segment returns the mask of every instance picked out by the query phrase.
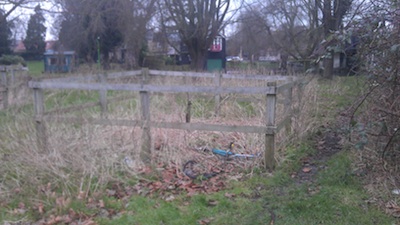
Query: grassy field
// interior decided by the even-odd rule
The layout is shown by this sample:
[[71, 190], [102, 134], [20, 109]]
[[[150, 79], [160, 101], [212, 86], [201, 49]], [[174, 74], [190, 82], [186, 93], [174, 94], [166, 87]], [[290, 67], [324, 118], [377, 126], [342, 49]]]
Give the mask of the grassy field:
[[43, 61], [27, 61], [27, 65], [29, 70], [29, 74], [32, 76], [39, 76], [43, 74], [44, 70], [44, 65]]
[[[294, 178], [294, 174], [301, 170], [304, 160], [314, 155], [318, 150], [316, 143], [317, 137], [327, 130], [334, 129], [328, 125], [336, 122], [338, 113], [348, 107], [359, 94], [363, 92], [364, 80], [360, 77], [338, 77], [330, 81], [314, 79], [310, 83], [308, 95], [303, 98], [307, 127], [303, 126], [298, 128], [308, 133], [302, 138], [290, 143], [280, 155], [280, 159], [276, 170], [272, 173], [256, 168], [239, 170], [236, 174], [224, 177], [225, 186], [218, 191], [213, 191], [207, 194], [200, 192], [193, 194], [178, 188], [189, 186], [194, 188], [210, 186], [200, 186], [207, 181], [199, 180], [189, 181], [184, 179], [164, 189], [153, 188], [162, 185], [161, 179], [170, 168], [161, 166], [137, 173], [129, 172], [120, 161], [114, 159], [114, 155], [130, 151], [138, 146], [126, 140], [141, 137], [136, 131], [122, 128], [103, 130], [96, 126], [72, 125], [50, 127], [50, 131], [56, 137], [50, 145], [55, 146], [54, 151], [44, 154], [34, 147], [35, 139], [31, 105], [0, 112], [0, 164], [0, 224], [30, 224], [34, 222], [41, 224], [69, 224], [73, 223], [94, 224], [253, 224], [399, 224], [399, 220], [386, 214], [374, 204], [363, 187], [362, 178], [354, 173], [352, 149], [348, 147], [327, 160], [325, 168], [315, 175], [315, 181], [311, 183], [302, 183]], [[97, 93], [63, 91], [51, 94], [47, 99], [46, 108], [69, 105], [74, 102], [94, 101], [97, 97]], [[175, 113], [173, 104], [166, 102], [167, 97], [157, 96], [151, 101], [158, 101], [158, 108], [165, 107], [171, 115]], [[136, 112], [136, 101], [130, 101], [123, 104], [114, 104], [110, 109], [117, 114], [119, 108]], [[254, 108], [244, 104], [245, 114], [254, 115]], [[37, 68], [31, 71], [40, 71], [40, 63], [32, 63], [29, 68]], [[183, 136], [177, 136], [178, 141], [192, 136], [196, 137], [197, 133], [193, 133]], [[208, 113], [199, 110], [193, 114], [200, 117]], [[172, 154], [168, 147], [164, 147], [165, 154]], [[95, 139], [95, 134], [99, 134], [104, 139]], [[194, 101], [194, 105], [204, 105], [204, 103]], [[112, 146], [106, 145], [108, 140], [112, 140]], [[214, 184], [222, 181], [210, 179]], [[181, 104], [173, 99], [174, 104]]]

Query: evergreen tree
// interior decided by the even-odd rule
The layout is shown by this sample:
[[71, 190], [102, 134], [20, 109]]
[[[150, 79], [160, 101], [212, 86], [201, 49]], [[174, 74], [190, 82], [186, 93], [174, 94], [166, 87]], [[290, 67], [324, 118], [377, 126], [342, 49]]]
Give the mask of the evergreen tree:
[[45, 50], [45, 42], [46, 28], [44, 24], [45, 23], [45, 19], [43, 15], [43, 12], [40, 6], [41, 5], [37, 5], [34, 10], [35, 12], [30, 18], [27, 31], [26, 38], [24, 41], [25, 46], [27, 53], [27, 57], [32, 58], [40, 58], [44, 52]]
[[0, 57], [5, 54], [9, 54], [11, 52], [10, 49], [12, 32], [11, 31], [9, 22], [7, 21], [3, 11], [0, 10]]

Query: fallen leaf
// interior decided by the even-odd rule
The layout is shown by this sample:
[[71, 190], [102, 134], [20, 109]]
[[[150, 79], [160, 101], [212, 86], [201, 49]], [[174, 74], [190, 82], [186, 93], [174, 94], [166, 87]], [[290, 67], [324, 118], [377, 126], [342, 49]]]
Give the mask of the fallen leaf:
[[85, 192], [81, 191], [80, 191], [77, 197], [78, 200], [81, 200], [85, 198]]
[[43, 214], [44, 212], [44, 205], [41, 201], [37, 206], [37, 207], [39, 214]]
[[312, 168], [310, 167], [305, 167], [301, 170], [305, 173], [307, 173], [311, 172]]
[[176, 199], [175, 198], [173, 195], [168, 196], [166, 199], [165, 197], [165, 201], [170, 202]]
[[208, 203], [209, 206], [214, 206], [218, 205], [219, 202], [215, 200], [209, 200]]
[[203, 219], [198, 221], [199, 224], [202, 225], [207, 225], [211, 223], [212, 218], [210, 219]]
[[228, 193], [228, 192], [223, 195], [228, 198], [231, 198], [235, 197], [235, 194], [231, 193]]
[[96, 225], [96, 222], [95, 222], [91, 219], [88, 220], [83, 222], [82, 225]]
[[107, 194], [110, 198], [110, 196], [115, 196], [116, 192], [117, 191], [113, 190], [106, 189]]
[[18, 208], [21, 209], [25, 209], [25, 204], [22, 202], [21, 201], [18, 205]]
[[99, 200], [98, 207], [100, 208], [104, 208], [105, 206], [105, 204], [103, 200]]

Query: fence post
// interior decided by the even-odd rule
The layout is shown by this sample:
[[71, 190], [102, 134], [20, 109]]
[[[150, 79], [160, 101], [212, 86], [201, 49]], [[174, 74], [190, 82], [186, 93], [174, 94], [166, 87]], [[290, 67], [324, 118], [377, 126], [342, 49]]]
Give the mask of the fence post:
[[[215, 116], [218, 117], [220, 112], [220, 102], [221, 96], [220, 94], [216, 94], [215, 97]], [[218, 89], [221, 87], [221, 83], [222, 73], [220, 72], [218, 73], [216, 73], [214, 77], [214, 84], [217, 90]]]
[[8, 108], [8, 90], [9, 92], [7, 77], [7, 67], [4, 67], [1, 74], [1, 83], [0, 87], [3, 86], [4, 88], [0, 90], [2, 95], [3, 110]]
[[[276, 82], [268, 82], [267, 85], [269, 87], [273, 87], [275, 92], [271, 94], [267, 94], [266, 99], [266, 126], [270, 128], [274, 128], [275, 127], [275, 123], [276, 101]], [[271, 133], [272, 134], [268, 133], [265, 135], [265, 154], [264, 158], [265, 168], [270, 170], [274, 169], [275, 165], [275, 156], [274, 158], [275, 150], [275, 130]]]
[[[143, 90], [139, 92], [140, 96], [141, 114], [141, 120], [143, 121], [142, 130], [142, 142], [140, 156], [141, 160], [146, 164], [152, 163], [151, 162], [151, 144], [150, 121], [150, 97], [148, 92]], [[142, 88], [149, 80], [149, 71], [146, 67], [142, 71]]]
[[42, 150], [41, 149], [45, 151], [47, 150], [47, 141], [46, 128], [43, 119], [44, 109], [44, 101], [43, 90], [38, 88], [33, 88], [34, 94], [34, 102], [35, 116], [37, 139], [37, 145], [39, 150]]
[[[100, 90], [99, 93], [100, 101], [101, 113], [101, 117], [104, 118], [105, 118], [108, 112], [107, 103], [107, 90]], [[100, 73], [99, 76], [99, 80], [101, 84], [106, 84], [107, 82], [107, 75], [102, 73]]]
[[[191, 110], [192, 104], [190, 94], [189, 92], [186, 93], [187, 99], [187, 103], [185, 115], [185, 119], [186, 123], [190, 123], [191, 119]], [[188, 76], [185, 76], [184, 79], [184, 84], [187, 85], [191, 85], [191, 84], [190, 80]]]

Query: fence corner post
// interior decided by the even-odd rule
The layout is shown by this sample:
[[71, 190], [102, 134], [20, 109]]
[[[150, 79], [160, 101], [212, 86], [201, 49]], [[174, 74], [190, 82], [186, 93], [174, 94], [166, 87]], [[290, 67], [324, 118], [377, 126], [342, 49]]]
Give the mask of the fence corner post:
[[[138, 93], [140, 94], [141, 112], [141, 120], [143, 121], [142, 128], [142, 141], [140, 155], [141, 160], [146, 164], [150, 164], [151, 162], [151, 142], [150, 121], [150, 97], [148, 91], [144, 90], [142, 90]], [[149, 71], [147, 68], [143, 68], [142, 71], [142, 82], [141, 80], [142, 87], [149, 82]]]
[[143, 85], [148, 83], [150, 78], [149, 73], [149, 69], [147, 68], [142, 68], [142, 77], [141, 84]]
[[267, 86], [272, 88], [273, 91], [267, 94], [266, 99], [266, 126], [271, 129], [265, 134], [265, 147], [264, 160], [265, 168], [271, 170], [273, 170], [275, 166], [275, 134], [276, 130], [275, 125], [276, 100], [276, 93], [277, 87], [276, 89], [277, 83], [275, 82], [269, 82], [268, 81]]

